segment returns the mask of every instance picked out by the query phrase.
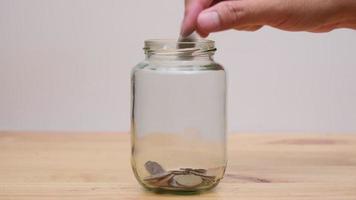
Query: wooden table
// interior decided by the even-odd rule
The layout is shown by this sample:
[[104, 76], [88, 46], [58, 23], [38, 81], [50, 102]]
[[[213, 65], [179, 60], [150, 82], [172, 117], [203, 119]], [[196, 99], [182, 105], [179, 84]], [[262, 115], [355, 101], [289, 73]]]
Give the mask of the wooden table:
[[342, 200], [343, 199], [356, 200], [356, 135], [296, 134], [230, 134], [228, 147], [229, 161], [225, 177], [218, 187], [208, 192], [196, 195], [185, 195], [157, 194], [144, 190], [135, 180], [130, 167], [130, 142], [128, 134], [108, 133], [88, 133], [84, 134], [58, 133], [20, 133], [0, 132], [0, 200], [47, 200], [58, 199], [65, 200], [69, 199], [84, 200], [98, 199], [102, 200], [165, 199], [233, 199], [242, 200], [259, 199], [263, 200], [298, 199]]

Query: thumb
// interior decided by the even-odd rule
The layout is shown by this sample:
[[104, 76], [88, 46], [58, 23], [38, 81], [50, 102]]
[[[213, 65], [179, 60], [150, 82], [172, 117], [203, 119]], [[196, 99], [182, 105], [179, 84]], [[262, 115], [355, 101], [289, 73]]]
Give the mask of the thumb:
[[197, 31], [203, 35], [201, 36], [206, 36], [210, 33], [224, 30], [233, 28], [238, 29], [240, 27], [244, 27], [252, 25], [255, 26], [260, 24], [264, 18], [262, 10], [259, 8], [260, 6], [252, 1], [239, 0], [237, 1], [224, 1], [217, 4], [201, 12], [198, 17], [197, 22]]

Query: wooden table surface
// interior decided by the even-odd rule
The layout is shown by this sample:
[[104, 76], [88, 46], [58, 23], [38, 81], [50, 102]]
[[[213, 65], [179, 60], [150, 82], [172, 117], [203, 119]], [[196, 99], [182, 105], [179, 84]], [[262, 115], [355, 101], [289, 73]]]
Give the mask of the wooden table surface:
[[47, 200], [58, 199], [65, 200], [69, 199], [84, 200], [98, 199], [102, 200], [139, 199], [147, 200], [172, 199], [202, 199], [206, 200], [221, 199], [233, 199], [242, 200], [259, 199], [264, 200], [297, 199], [340, 200], [345, 199], [356, 200], [356, 135], [296, 134], [230, 134], [229, 139], [228, 153], [229, 157], [228, 167], [224, 178], [217, 188], [201, 194], [189, 195], [156, 194], [145, 190], [136, 181], [132, 173], [130, 165], [130, 139], [129, 134], [108, 133], [34, 133], [26, 132], [20, 133], [0, 132], [0, 200]]

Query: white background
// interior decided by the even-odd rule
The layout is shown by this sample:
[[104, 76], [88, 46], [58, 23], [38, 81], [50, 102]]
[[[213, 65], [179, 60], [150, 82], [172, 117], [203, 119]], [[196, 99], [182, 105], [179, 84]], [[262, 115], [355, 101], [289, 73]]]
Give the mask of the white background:
[[[151, 38], [177, 38], [180, 22], [183, 12], [183, 0], [138, 0], [134, 1], [104, 0], [0, 0], [0, 130], [107, 131], [125, 131], [129, 130], [130, 88], [130, 71], [133, 66], [145, 57], [142, 50], [144, 40]], [[356, 31], [348, 30], [338, 30], [327, 34], [293, 33], [284, 32], [269, 28], [264, 28], [260, 31], [253, 33], [230, 31], [213, 35], [209, 38], [216, 40], [217, 46], [216, 60], [223, 64], [229, 73], [229, 131], [264, 132], [278, 131], [289, 132], [356, 132]]]

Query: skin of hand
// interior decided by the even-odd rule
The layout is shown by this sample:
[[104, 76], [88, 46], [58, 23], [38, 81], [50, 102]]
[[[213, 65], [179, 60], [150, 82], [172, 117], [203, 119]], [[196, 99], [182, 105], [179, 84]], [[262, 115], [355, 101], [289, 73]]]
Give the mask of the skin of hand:
[[349, 28], [356, 29], [356, 0], [185, 0], [185, 13], [181, 28], [181, 35], [186, 36], [195, 31], [203, 37], [207, 37], [211, 33], [231, 29], [250, 31], [254, 31], [259, 29], [265, 25], [288, 31], [328, 32], [337, 28]]

